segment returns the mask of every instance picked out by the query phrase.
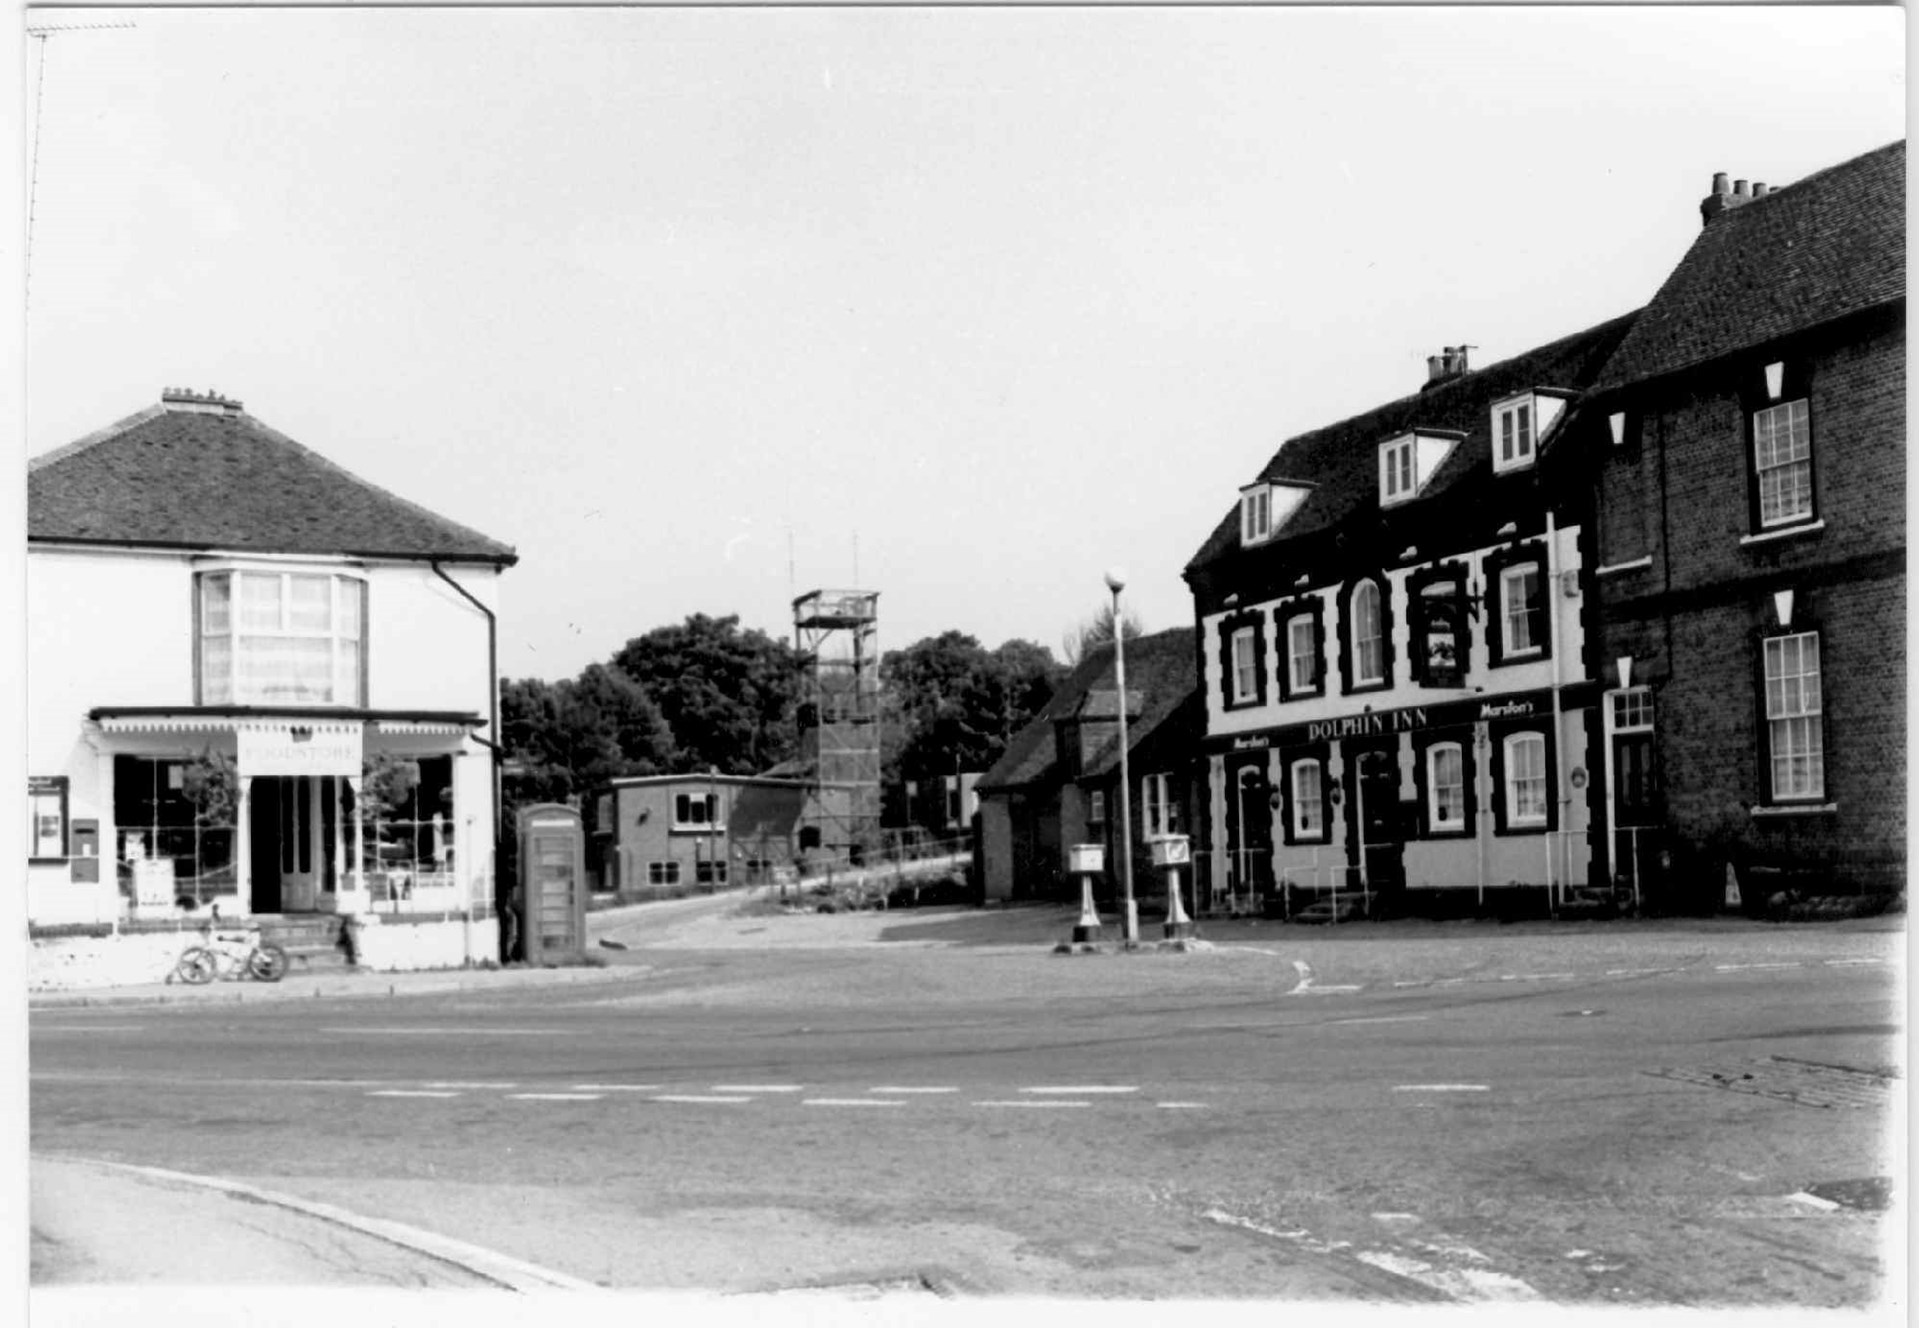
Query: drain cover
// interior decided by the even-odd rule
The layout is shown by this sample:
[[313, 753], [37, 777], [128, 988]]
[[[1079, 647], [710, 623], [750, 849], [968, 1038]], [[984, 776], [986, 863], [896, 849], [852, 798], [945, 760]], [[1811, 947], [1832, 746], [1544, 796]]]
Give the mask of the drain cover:
[[1670, 1067], [1646, 1072], [1659, 1077], [1788, 1101], [1805, 1106], [1821, 1108], [1885, 1108], [1891, 1101], [1892, 1078], [1883, 1074], [1780, 1057], [1762, 1057], [1732, 1066]]

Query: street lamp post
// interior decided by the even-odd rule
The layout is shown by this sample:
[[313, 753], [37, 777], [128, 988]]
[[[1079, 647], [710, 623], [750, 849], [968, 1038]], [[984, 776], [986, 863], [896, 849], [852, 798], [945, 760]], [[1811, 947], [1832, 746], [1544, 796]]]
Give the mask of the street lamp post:
[[1125, 575], [1119, 568], [1106, 571], [1105, 582], [1112, 595], [1116, 688], [1117, 692], [1120, 790], [1120, 834], [1118, 848], [1119, 863], [1123, 893], [1123, 936], [1125, 945], [1132, 946], [1138, 943], [1138, 922], [1132, 882], [1130, 782], [1128, 760], [1128, 707], [1124, 657], [1124, 636], [1120, 597], [1125, 584]]

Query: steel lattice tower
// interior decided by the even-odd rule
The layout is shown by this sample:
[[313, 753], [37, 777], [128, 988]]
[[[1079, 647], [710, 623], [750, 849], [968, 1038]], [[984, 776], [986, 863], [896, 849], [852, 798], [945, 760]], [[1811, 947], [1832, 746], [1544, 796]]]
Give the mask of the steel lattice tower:
[[877, 592], [854, 590], [817, 590], [794, 600], [795, 643], [802, 672], [798, 713], [800, 752], [809, 786], [800, 822], [801, 847], [857, 862], [880, 844], [880, 699], [877, 636]]

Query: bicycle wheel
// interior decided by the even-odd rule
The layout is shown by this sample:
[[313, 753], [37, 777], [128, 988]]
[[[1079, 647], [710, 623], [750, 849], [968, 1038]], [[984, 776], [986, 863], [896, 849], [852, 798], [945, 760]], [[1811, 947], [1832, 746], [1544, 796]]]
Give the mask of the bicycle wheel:
[[204, 947], [191, 947], [182, 954], [176, 966], [175, 975], [186, 984], [199, 985], [209, 983], [217, 976], [218, 964], [216, 956]]
[[285, 976], [289, 966], [288, 957], [281, 947], [271, 944], [261, 944], [248, 957], [248, 971], [252, 977], [262, 982], [278, 982]]

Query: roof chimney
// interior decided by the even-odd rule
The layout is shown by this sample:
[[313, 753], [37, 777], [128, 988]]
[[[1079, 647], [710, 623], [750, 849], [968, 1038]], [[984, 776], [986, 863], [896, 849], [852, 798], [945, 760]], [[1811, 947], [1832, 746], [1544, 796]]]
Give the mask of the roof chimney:
[[236, 415], [242, 413], [243, 405], [241, 401], [223, 396], [211, 389], [202, 394], [186, 388], [165, 388], [160, 399], [164, 408], [172, 412]]
[[1765, 183], [1755, 183], [1750, 187], [1748, 181], [1743, 179], [1734, 181], [1730, 190], [1727, 173], [1717, 171], [1713, 177], [1712, 191], [1700, 204], [1703, 225], [1710, 223], [1714, 218], [1722, 213], [1743, 205], [1769, 192]]
[[1428, 357], [1429, 378], [1426, 386], [1431, 387], [1464, 375], [1468, 370], [1468, 352], [1472, 347], [1464, 344], [1459, 346], [1444, 346], [1442, 354]]

